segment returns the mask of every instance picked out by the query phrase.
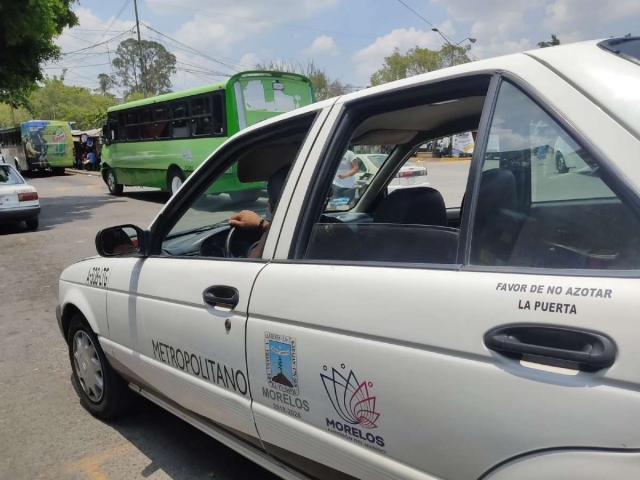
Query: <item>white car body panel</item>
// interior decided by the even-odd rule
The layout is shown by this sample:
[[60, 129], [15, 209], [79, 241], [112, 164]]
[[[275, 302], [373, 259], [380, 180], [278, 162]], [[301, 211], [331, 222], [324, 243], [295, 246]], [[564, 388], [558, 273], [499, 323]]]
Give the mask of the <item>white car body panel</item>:
[[12, 172], [22, 183], [4, 184], [0, 183], [0, 219], [2, 219], [2, 213], [12, 213], [22, 209], [27, 210], [41, 207], [39, 199], [29, 200], [20, 200], [18, 195], [26, 193], [37, 193], [37, 189], [33, 186], [28, 184], [22, 176], [11, 164], [7, 164], [5, 168], [9, 168]]
[[[246, 316], [250, 292], [255, 278], [264, 266], [261, 262], [233, 262], [209, 259], [181, 259], [181, 274], [177, 274], [171, 258], [149, 258], [144, 260], [130, 258], [116, 264], [110, 277], [107, 304], [110, 332], [115, 358], [165, 396], [191, 410], [244, 433], [256, 435], [255, 426], [251, 417], [249, 389], [244, 350]], [[203, 291], [213, 285], [233, 285], [239, 290], [240, 302], [233, 311], [222, 311], [204, 304], [202, 298]], [[230, 330], [225, 329], [225, 320], [230, 320]]]
[[[614, 302], [624, 305], [635, 303], [640, 280], [517, 275], [395, 268], [384, 268], [382, 275], [372, 275], [376, 268], [332, 265], [271, 264], [259, 275], [252, 298], [247, 344], [254, 402], [273, 408], [275, 402], [260, 393], [265, 384], [264, 332], [296, 338], [299, 399], [308, 401], [310, 412], [288, 406], [301, 414], [300, 430], [305, 423], [327, 431], [327, 420], [339, 420], [320, 379], [325, 367], [354, 372], [358, 379], [370, 381], [380, 417], [376, 428], [369, 431], [383, 437], [388, 458], [441, 478], [474, 479], [501, 460], [529, 451], [551, 446], [580, 445], [599, 447], [640, 447], [640, 433], [630, 420], [635, 414], [640, 395], [619, 386], [639, 383], [637, 335], [627, 335], [627, 326], [634, 323], [634, 308], [616, 313], [616, 322], [608, 325], [607, 332], [618, 341], [619, 357], [607, 374], [563, 375], [536, 370], [490, 353], [483, 343], [484, 334], [494, 326], [516, 322], [539, 322], [596, 330], [602, 329], [602, 319], [609, 317]], [[534, 284], [567, 288], [579, 286], [612, 291], [611, 298], [581, 298], [511, 293], [496, 290], [498, 284]], [[575, 304], [580, 315], [560, 315], [520, 309], [519, 301], [538, 299]], [[491, 448], [481, 448], [498, 423], [505, 426], [500, 435], [491, 436]], [[301, 434], [292, 448], [300, 452], [309, 448]], [[451, 462], [451, 451], [465, 451], [465, 461]], [[262, 436], [276, 423], [263, 424], [256, 420]], [[338, 453], [331, 451], [324, 462], [331, 462]], [[287, 291], [287, 300], [272, 294]], [[318, 293], [331, 291], [330, 299]], [[461, 293], [466, 297], [463, 303], [456, 298]], [[366, 466], [365, 456], [357, 458]]]
[[[498, 72], [519, 80], [543, 99], [555, 114], [583, 137], [637, 193], [640, 189], [640, 166], [633, 155], [639, 150], [640, 68], [600, 49], [592, 42], [469, 63], [372, 88], [290, 112], [241, 131], [227, 142], [242, 142], [252, 132], [315, 110], [319, 112], [287, 181], [266, 242], [264, 261], [191, 258], [97, 258], [69, 266], [60, 277], [60, 304], [64, 310], [75, 306], [87, 319], [109, 356], [141, 382], [142, 394], [207, 432], [206, 428], [162, 399], [254, 438], [275, 458], [279, 449], [362, 479], [493, 479], [640, 478], [640, 432], [634, 421], [640, 400], [640, 332], [637, 327], [639, 278], [618, 272], [555, 271], [472, 271], [464, 266], [449, 268], [335, 263], [288, 260], [309, 188], [336, 126], [349, 103], [407, 87], [424, 86], [470, 74]], [[616, 343], [617, 357], [612, 367], [594, 372], [581, 372], [517, 360], [493, 352], [484, 345], [484, 334], [499, 325], [536, 323], [605, 333]], [[231, 285], [239, 291], [240, 303], [230, 312], [208, 306], [201, 293], [213, 285]], [[256, 462], [267, 462], [268, 457], [252, 453], [237, 443], [236, 449]], [[193, 354], [192, 366], [180, 367], [177, 350]], [[289, 365], [275, 364], [271, 352], [290, 359]], [[277, 376], [290, 369], [288, 384]], [[287, 471], [274, 466], [273, 471], [287, 477]], [[563, 306], [552, 313], [550, 304]], [[233, 445], [232, 437], [218, 438]], [[201, 358], [208, 367], [204, 376]]]

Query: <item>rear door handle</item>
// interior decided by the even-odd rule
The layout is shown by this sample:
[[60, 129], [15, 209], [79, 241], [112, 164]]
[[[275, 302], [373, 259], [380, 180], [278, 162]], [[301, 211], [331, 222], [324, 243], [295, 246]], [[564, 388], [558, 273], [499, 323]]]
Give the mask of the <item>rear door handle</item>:
[[208, 287], [203, 293], [203, 300], [205, 303], [215, 307], [223, 307], [232, 309], [236, 307], [239, 302], [239, 293], [237, 289], [231, 286], [219, 285]]
[[577, 364], [586, 370], [596, 370], [609, 367], [614, 363], [616, 355], [616, 347], [614, 342], [608, 337], [602, 334], [564, 327], [547, 326], [531, 324], [516, 324], [496, 328], [486, 333], [484, 337], [484, 344], [490, 349], [506, 355], [515, 356], [530, 355]]

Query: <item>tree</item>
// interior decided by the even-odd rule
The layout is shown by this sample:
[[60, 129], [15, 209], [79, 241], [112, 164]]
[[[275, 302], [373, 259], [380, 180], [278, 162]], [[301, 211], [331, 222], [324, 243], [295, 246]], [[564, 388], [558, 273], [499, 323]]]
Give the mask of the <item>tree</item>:
[[[10, 127], [14, 126], [13, 119], [11, 112], [11, 106], [7, 103], [0, 103], [0, 128]], [[22, 122], [27, 121], [32, 118], [31, 114], [28, 110], [23, 107], [19, 107], [14, 110], [15, 121], [17, 125]]]
[[268, 70], [292, 73], [299, 73], [309, 78], [314, 88], [317, 100], [320, 101], [330, 98], [348, 93], [351, 89], [350, 85], [344, 84], [338, 79], [330, 79], [325, 70], [317, 66], [313, 60], [309, 60], [306, 64], [294, 61], [287, 61], [277, 60], [264, 63], [258, 63], [255, 69], [262, 70]]
[[108, 95], [110, 90], [116, 85], [115, 79], [111, 76], [104, 73], [100, 73], [97, 78], [98, 78], [99, 86], [97, 91], [104, 96]]
[[561, 43], [559, 39], [557, 38], [555, 34], [551, 34], [551, 41], [542, 41], [537, 44], [539, 48], [545, 48], [560, 45]]
[[77, 24], [78, 20], [70, 7], [76, 0], [0, 0], [0, 95], [4, 100], [10, 95], [19, 102], [26, 99], [30, 90], [35, 87], [35, 82], [43, 79], [41, 64], [59, 58], [61, 50], [52, 41], [60, 35], [65, 27], [71, 27]]
[[442, 47], [440, 51], [432, 50], [425, 48], [421, 48], [417, 46], [409, 50], [405, 54], [401, 54], [397, 47], [390, 56], [385, 57], [383, 66], [371, 76], [371, 84], [374, 86], [451, 66], [466, 63], [470, 61], [468, 54], [471, 46], [458, 46], [447, 44]]
[[116, 57], [112, 62], [119, 85], [126, 89], [125, 97], [135, 92], [141, 92], [145, 91], [154, 95], [170, 92], [172, 86], [170, 78], [172, 74], [176, 73], [176, 57], [166, 50], [164, 46], [157, 42], [144, 40], [138, 44], [137, 40], [127, 39], [120, 43], [116, 51]]
[[62, 77], [54, 77], [43, 79], [43, 86], [36, 89], [30, 96], [28, 101], [29, 109], [35, 118], [72, 121], [76, 123], [77, 128], [84, 129], [97, 128], [103, 125], [106, 118], [106, 110], [116, 102], [113, 97], [94, 94], [87, 88], [64, 85], [64, 73]]

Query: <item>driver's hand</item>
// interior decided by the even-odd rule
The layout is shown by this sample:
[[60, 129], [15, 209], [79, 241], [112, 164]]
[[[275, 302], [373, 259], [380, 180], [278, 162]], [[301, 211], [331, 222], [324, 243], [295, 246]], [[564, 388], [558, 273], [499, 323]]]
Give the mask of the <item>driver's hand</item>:
[[233, 227], [248, 228], [258, 228], [262, 219], [259, 215], [252, 211], [248, 210], [244, 210], [240, 212], [233, 215], [228, 223]]

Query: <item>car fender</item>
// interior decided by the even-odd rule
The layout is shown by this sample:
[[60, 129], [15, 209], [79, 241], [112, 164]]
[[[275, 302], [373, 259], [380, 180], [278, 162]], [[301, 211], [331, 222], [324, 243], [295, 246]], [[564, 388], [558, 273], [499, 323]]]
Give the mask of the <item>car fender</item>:
[[567, 480], [571, 479], [592, 480], [600, 480], [604, 478], [614, 478], [622, 480], [640, 479], [640, 449], [582, 449], [576, 448], [563, 450], [554, 450], [532, 453], [503, 463], [481, 476], [479, 480], [509, 480], [513, 479], [524, 480]]
[[59, 289], [59, 299], [62, 317], [61, 322], [62, 333], [66, 336], [66, 329], [73, 313], [77, 310], [85, 317], [91, 328], [97, 336], [109, 336], [106, 312], [106, 300], [108, 280], [114, 263], [114, 259], [93, 257], [67, 267], [60, 276]]

